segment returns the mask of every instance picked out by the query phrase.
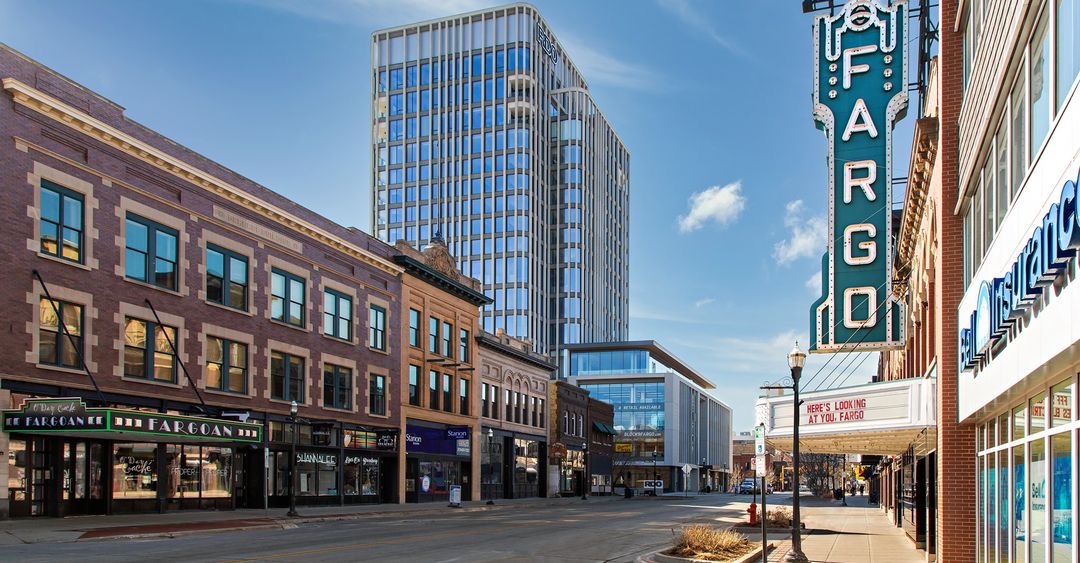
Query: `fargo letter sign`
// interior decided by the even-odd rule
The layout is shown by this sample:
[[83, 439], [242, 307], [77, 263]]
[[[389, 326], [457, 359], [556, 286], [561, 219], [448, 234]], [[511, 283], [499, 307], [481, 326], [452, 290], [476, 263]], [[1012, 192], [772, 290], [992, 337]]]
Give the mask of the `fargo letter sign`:
[[851, 0], [837, 16], [820, 16], [815, 19], [815, 66], [814, 119], [829, 141], [829, 248], [822, 260], [822, 297], [811, 305], [811, 352], [832, 352], [900, 348], [903, 343], [903, 303], [892, 294], [891, 146], [893, 126], [904, 115], [907, 106], [906, 71], [907, 16], [906, 3], [900, 0], [887, 9], [873, 0]]

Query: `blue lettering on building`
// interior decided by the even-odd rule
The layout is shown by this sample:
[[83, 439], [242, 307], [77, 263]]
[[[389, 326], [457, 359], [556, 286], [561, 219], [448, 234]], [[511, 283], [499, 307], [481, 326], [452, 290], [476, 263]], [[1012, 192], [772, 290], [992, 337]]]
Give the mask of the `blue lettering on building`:
[[1080, 246], [1080, 215], [1077, 204], [1080, 170], [1076, 179], [1066, 180], [1061, 190], [1058, 201], [1052, 204], [1008, 270], [1002, 276], [981, 283], [976, 308], [970, 314], [959, 336], [959, 362], [961, 371], [972, 370], [986, 355], [988, 350], [1006, 334], [1008, 330], [1025, 311], [1041, 294], [1045, 286], [1050, 284], [1075, 256]]

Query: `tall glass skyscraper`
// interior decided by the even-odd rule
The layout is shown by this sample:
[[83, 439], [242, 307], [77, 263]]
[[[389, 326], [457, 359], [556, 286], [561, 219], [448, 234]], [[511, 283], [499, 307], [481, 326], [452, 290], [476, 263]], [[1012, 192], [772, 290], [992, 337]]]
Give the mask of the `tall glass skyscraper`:
[[562, 49], [547, 23], [531, 5], [516, 4], [378, 31], [372, 35], [373, 229], [379, 239], [392, 243], [402, 239], [421, 248], [441, 234], [459, 263], [460, 272], [482, 280], [485, 293], [494, 300], [482, 313], [484, 329], [531, 340], [538, 351], [556, 354], [562, 344], [625, 340], [628, 330], [629, 152], [593, 100], [583, 77]]

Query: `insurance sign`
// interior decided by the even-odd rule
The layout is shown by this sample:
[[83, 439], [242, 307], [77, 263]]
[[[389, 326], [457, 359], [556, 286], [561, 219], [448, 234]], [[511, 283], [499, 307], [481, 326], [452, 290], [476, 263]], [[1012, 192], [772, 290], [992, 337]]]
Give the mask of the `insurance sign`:
[[837, 16], [825, 15], [815, 18], [815, 63], [814, 120], [828, 138], [829, 236], [827, 252], [822, 260], [822, 297], [811, 306], [811, 352], [893, 349], [903, 346], [903, 304], [893, 293], [891, 187], [893, 126], [904, 116], [908, 100], [906, 92], [907, 4], [899, 0], [887, 8], [872, 0], [850, 0]]

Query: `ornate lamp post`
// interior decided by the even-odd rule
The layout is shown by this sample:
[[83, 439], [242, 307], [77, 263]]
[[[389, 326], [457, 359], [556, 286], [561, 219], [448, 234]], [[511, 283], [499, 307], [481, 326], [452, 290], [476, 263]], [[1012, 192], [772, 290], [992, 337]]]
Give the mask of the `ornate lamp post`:
[[289, 517], [298, 517], [299, 515], [296, 510], [295, 495], [296, 473], [296, 451], [298, 436], [298, 405], [295, 400], [290, 403], [290, 416], [292, 424], [292, 439], [290, 445], [289, 476], [290, 476], [289, 489], [289, 510], [286, 515]]
[[486, 435], [488, 443], [488, 466], [489, 470], [488, 481], [489, 497], [486, 503], [488, 505], [494, 505], [493, 494], [494, 496], [493, 483], [494, 470], [493, 459], [494, 433], [492, 428], [488, 428]]
[[797, 343], [788, 355], [788, 362], [791, 372], [794, 405], [793, 428], [793, 481], [792, 485], [793, 495], [792, 548], [785, 561], [804, 562], [808, 561], [801, 548], [801, 531], [800, 508], [800, 459], [799, 430], [801, 415], [799, 392], [799, 382], [806, 357], [805, 353], [800, 350]]

